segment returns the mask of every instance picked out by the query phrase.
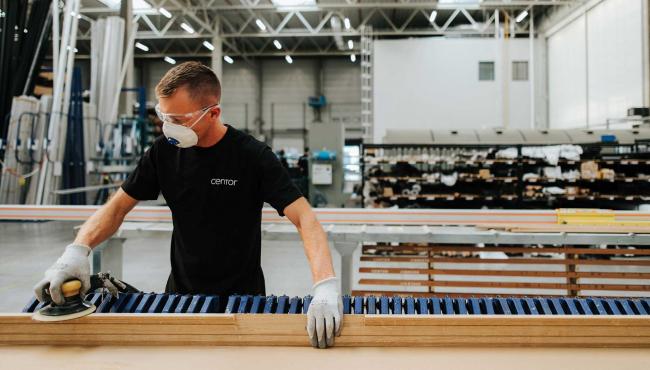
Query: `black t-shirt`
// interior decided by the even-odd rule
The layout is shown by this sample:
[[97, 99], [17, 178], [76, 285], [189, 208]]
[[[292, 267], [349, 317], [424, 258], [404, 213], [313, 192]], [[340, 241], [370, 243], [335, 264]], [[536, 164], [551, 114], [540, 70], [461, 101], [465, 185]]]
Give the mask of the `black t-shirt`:
[[133, 198], [140, 200], [154, 200], [161, 191], [171, 211], [173, 220], [173, 231], [171, 243], [171, 272], [165, 291], [178, 293], [230, 295], [235, 294], [265, 294], [264, 277], [260, 264], [261, 254], [261, 209], [264, 202], [270, 203], [282, 217], [284, 208], [302, 196], [273, 152], [267, 145], [228, 125], [227, 132], [218, 143], [208, 148], [194, 147], [182, 149], [169, 144], [163, 135], [156, 139], [152, 147], [142, 156], [136, 169], [122, 185], [122, 189]]

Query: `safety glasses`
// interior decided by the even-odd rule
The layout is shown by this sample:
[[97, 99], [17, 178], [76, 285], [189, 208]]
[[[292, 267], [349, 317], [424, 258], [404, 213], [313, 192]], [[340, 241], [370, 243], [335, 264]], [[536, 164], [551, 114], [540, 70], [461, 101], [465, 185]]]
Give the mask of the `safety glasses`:
[[165, 113], [160, 110], [159, 104], [155, 105], [155, 110], [158, 117], [161, 121], [181, 125], [185, 125], [192, 122], [194, 118], [198, 116], [202, 116], [209, 110], [215, 107], [219, 107], [221, 105], [218, 103], [206, 107], [194, 112], [181, 114], [173, 113]]

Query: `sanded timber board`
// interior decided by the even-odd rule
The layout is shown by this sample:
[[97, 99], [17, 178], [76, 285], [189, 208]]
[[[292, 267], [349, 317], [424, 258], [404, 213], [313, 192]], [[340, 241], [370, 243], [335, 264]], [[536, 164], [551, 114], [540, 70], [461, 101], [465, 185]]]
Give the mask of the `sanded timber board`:
[[[463, 316], [362, 315], [345, 315], [342, 333], [336, 340], [336, 346], [379, 347], [383, 346], [524, 347], [536, 346], [553, 347], [619, 347], [642, 348], [650, 347], [650, 317], [634, 316], [509, 316], [499, 315]], [[66, 322], [46, 323], [33, 321], [29, 314], [0, 314], [0, 345], [75, 345], [84, 346], [107, 345], [222, 345], [245, 346], [310, 346], [305, 329], [306, 315], [248, 314], [180, 314], [97, 314]]]
[[537, 232], [542, 233], [564, 232], [569, 233], [595, 233], [618, 234], [626, 234], [630, 233], [637, 234], [650, 234], [650, 226], [637, 226], [603, 225], [572, 225], [531, 223], [519, 224], [513, 226], [501, 224], [484, 223], [475, 225], [480, 229], [487, 229], [502, 230], [510, 232], [533, 233]]

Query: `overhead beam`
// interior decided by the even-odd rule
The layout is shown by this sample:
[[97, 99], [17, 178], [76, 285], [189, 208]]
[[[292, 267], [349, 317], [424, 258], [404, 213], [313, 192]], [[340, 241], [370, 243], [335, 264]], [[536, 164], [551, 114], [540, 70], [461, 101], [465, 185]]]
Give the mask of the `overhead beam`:
[[[193, 53], [181, 52], [179, 53], [171, 52], [165, 53], [156, 53], [138, 54], [134, 55], [134, 59], [160, 59], [166, 56], [177, 58], [211, 58], [211, 53], [201, 52]], [[349, 57], [352, 54], [358, 54], [358, 50], [345, 50], [341, 51], [337, 50], [312, 50], [314, 51], [304, 50], [299, 51], [291, 51], [289, 54], [293, 57], [333, 56]], [[244, 53], [232, 51], [223, 54], [233, 57], [280, 57], [284, 58], [288, 53], [288, 51], [281, 51], [275, 52], [271, 51], [249, 52]], [[90, 59], [90, 54], [76, 54], [74, 59]], [[47, 59], [51, 59], [51, 55], [45, 58]]]
[[[532, 6], [557, 6], [570, 4], [580, 2], [580, 0], [513, 0], [508, 2], [493, 0], [485, 0], [478, 5], [469, 2], [446, 5], [438, 4], [438, 1], [412, 2], [401, 2], [391, 3], [383, 2], [329, 3], [323, 3], [319, 2], [317, 7], [304, 6], [288, 7], [279, 8], [272, 4], [268, 3], [260, 4], [261, 3], [253, 4], [241, 3], [229, 5], [222, 5], [204, 6], [200, 5], [188, 6], [181, 6], [166, 4], [165, 9], [169, 11], [216, 11], [220, 12], [227, 11], [256, 10], [275, 10], [281, 13], [285, 13], [290, 11], [313, 12], [321, 12], [324, 10], [347, 9], [432, 9], [454, 9], [458, 8], [469, 9], [473, 9], [518, 8]], [[106, 7], [89, 7], [81, 9], [81, 12], [86, 14], [117, 13], [117, 11]], [[158, 14], [156, 9], [142, 10], [136, 12], [143, 14]]]
[[[225, 38], [272, 38], [295, 37], [331, 37], [335, 36], [354, 37], [360, 37], [361, 33], [358, 31], [338, 32], [332, 31], [322, 31], [314, 33], [299, 29], [290, 29], [276, 34], [266, 33], [225, 33], [219, 36]], [[433, 36], [456, 35], [466, 35], [489, 36], [493, 35], [493, 31], [485, 30], [437, 30], [432, 28], [430, 29], [407, 29], [403, 30], [381, 29], [372, 31], [374, 36]], [[163, 36], [150, 31], [144, 31], [137, 34], [136, 39], [141, 40], [170, 39], [207, 39], [213, 37], [214, 34], [206, 32], [190, 34], [183, 32], [167, 32]], [[523, 30], [517, 30], [514, 34], [528, 35], [528, 29]], [[89, 35], [79, 36], [78, 40], [90, 40]]]

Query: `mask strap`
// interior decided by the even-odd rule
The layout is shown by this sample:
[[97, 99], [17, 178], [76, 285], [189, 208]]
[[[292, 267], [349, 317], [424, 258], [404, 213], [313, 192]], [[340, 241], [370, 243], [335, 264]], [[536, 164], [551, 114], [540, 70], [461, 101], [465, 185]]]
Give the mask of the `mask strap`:
[[208, 114], [209, 110], [206, 110], [206, 111], [202, 113], [200, 117], [190, 126], [188, 128], [190, 129], [194, 127], [206, 114], [207, 112]]

